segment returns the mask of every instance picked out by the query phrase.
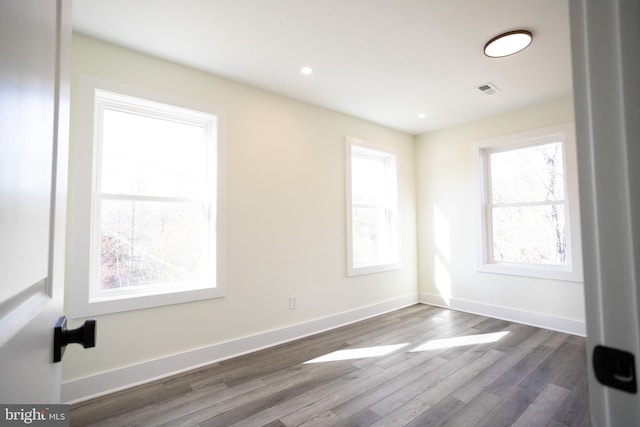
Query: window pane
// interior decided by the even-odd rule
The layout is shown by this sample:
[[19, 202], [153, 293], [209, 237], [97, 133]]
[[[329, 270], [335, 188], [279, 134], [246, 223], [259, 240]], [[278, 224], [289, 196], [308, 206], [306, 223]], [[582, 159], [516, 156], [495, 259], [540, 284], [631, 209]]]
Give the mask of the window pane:
[[385, 160], [381, 158], [373, 158], [354, 155], [351, 162], [352, 184], [352, 203], [356, 205], [363, 205], [384, 206], [386, 202], [386, 182], [387, 169]]
[[100, 243], [100, 290], [106, 289], [186, 281], [201, 280], [202, 273], [203, 210], [201, 205], [189, 204], [103, 200], [101, 204]]
[[390, 261], [392, 246], [390, 225], [386, 215], [386, 210], [382, 208], [361, 208], [353, 207], [353, 260], [354, 266], [360, 267], [370, 265], [376, 265]]
[[564, 178], [562, 148], [562, 142], [556, 142], [547, 144], [490, 154], [490, 162], [492, 197], [493, 204], [546, 201], [553, 200], [561, 200], [565, 199], [564, 188]]
[[204, 127], [104, 108], [103, 113], [103, 129], [100, 184], [100, 191], [113, 194], [120, 194], [175, 197], [197, 197], [205, 192], [207, 154]]
[[492, 208], [493, 244], [493, 261], [498, 262], [508, 262], [559, 265], [567, 265], [565, 221], [565, 211], [563, 205], [550, 205], [546, 206], [510, 207]]

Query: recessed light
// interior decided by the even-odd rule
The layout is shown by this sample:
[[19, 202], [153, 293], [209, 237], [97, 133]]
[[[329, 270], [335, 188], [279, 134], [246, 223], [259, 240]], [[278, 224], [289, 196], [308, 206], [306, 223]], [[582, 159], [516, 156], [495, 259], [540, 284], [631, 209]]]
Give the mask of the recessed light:
[[314, 70], [310, 67], [303, 67], [300, 69], [300, 73], [304, 75], [310, 75], [313, 71]]
[[419, 113], [417, 116], [418, 118], [423, 119], [427, 117], [427, 114], [425, 113]]
[[521, 51], [530, 45], [532, 41], [532, 34], [530, 31], [522, 30], [517, 30], [515, 31], [511, 31], [498, 35], [487, 42], [484, 47], [484, 54], [489, 57], [495, 58], [509, 56]]

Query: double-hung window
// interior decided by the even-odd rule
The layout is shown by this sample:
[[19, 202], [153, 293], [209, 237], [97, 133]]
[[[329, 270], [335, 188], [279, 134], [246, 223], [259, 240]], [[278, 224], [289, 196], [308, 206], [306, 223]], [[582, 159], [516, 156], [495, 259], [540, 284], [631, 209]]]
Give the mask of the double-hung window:
[[568, 124], [556, 127], [479, 143], [482, 191], [482, 238], [481, 271], [570, 280], [581, 280], [581, 263], [580, 256], [575, 145], [572, 126]]
[[91, 140], [82, 142], [91, 146], [93, 165], [78, 172], [91, 178], [85, 192], [77, 191], [78, 197], [88, 199], [84, 210], [78, 209], [79, 222], [88, 226], [89, 238], [84, 241], [89, 256], [86, 262], [88, 268], [77, 266], [76, 272], [87, 279], [74, 300], [74, 312], [82, 316], [147, 307], [221, 296], [223, 288], [219, 272], [218, 199], [219, 179], [220, 117], [215, 113], [157, 101], [92, 86], [86, 97], [92, 97], [92, 125]]
[[396, 154], [392, 149], [376, 146], [361, 140], [346, 138], [347, 214], [347, 274], [351, 276], [399, 268], [397, 175]]

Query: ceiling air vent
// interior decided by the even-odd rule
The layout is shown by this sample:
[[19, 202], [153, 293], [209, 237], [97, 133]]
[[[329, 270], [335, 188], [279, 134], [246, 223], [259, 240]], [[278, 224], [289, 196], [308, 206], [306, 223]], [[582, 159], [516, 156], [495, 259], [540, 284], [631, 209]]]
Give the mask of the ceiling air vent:
[[487, 95], [491, 95], [495, 93], [500, 90], [496, 86], [489, 82], [482, 84], [475, 87], [482, 92]]

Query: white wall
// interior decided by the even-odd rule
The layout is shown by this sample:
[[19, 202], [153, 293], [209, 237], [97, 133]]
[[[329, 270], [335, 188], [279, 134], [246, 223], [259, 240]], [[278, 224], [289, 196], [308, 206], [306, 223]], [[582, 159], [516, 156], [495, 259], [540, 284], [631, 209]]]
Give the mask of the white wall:
[[573, 105], [570, 97], [419, 136], [416, 141], [419, 235], [419, 276], [421, 301], [535, 325], [581, 334], [585, 331], [584, 291], [582, 283], [510, 276], [477, 272], [475, 255], [477, 206], [474, 202], [474, 192], [479, 184], [474, 163], [478, 156], [471, 146], [476, 141], [541, 128], [573, 120]]
[[[87, 74], [175, 96], [213, 104], [226, 109], [228, 118], [227, 239], [227, 296], [223, 298], [98, 317], [97, 348], [85, 350], [76, 345], [69, 346], [63, 361], [63, 398], [67, 401], [80, 399], [206, 361], [215, 355], [225, 357], [236, 351], [246, 351], [262, 341], [245, 339], [263, 334], [263, 346], [268, 340], [285, 339], [417, 301], [417, 260], [414, 152], [413, 136], [252, 88], [245, 85], [74, 34], [72, 58], [71, 174], [70, 185], [73, 189], [73, 167], [76, 147], [91, 142], [78, 140], [76, 125], [79, 107], [77, 97], [79, 75]], [[351, 136], [394, 147], [398, 151], [401, 223], [401, 270], [350, 278], [346, 277], [345, 240], [344, 136]], [[238, 341], [245, 343], [240, 346], [229, 346], [221, 353], [206, 350]], [[289, 311], [288, 300], [292, 294], [298, 297], [298, 310]], [[68, 239], [68, 271], [73, 261], [72, 239]], [[74, 230], [74, 218], [69, 216], [68, 231], [87, 234], [88, 230]], [[73, 288], [67, 283], [67, 302]]]

